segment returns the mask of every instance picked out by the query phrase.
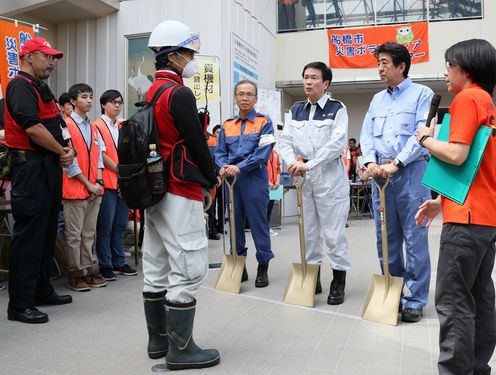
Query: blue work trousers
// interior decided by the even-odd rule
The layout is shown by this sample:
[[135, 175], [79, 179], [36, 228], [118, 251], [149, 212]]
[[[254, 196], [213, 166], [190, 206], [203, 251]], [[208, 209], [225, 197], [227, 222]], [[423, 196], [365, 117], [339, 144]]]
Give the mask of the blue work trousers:
[[247, 217], [256, 249], [256, 258], [259, 264], [267, 264], [274, 256], [271, 247], [269, 228], [269, 224], [267, 218], [267, 209], [269, 200], [267, 168], [265, 166], [249, 173], [239, 173], [234, 188], [234, 200], [237, 255], [247, 256], [247, 249], [244, 228], [245, 219]]
[[106, 189], [101, 202], [97, 225], [97, 233], [96, 250], [100, 268], [122, 267], [125, 263], [125, 257], [123, 247], [123, 242], [128, 220], [128, 208], [123, 199], [119, 198], [117, 190]]
[[[385, 191], [386, 205], [386, 217], [388, 240], [389, 268], [391, 275], [403, 277], [406, 285], [410, 293], [403, 294], [401, 304], [405, 307], [421, 309], [427, 304], [430, 280], [431, 269], [428, 245], [428, 229], [424, 227], [418, 227], [415, 222], [415, 216], [421, 203], [430, 199], [430, 190], [421, 184], [421, 180], [427, 165], [427, 161], [422, 160], [414, 162], [399, 170], [390, 178], [390, 182]], [[372, 182], [372, 195], [377, 241], [377, 249], [381, 266], [383, 266], [379, 192], [376, 186]], [[379, 184], [383, 185], [386, 181], [378, 177]], [[406, 249], [404, 255], [403, 248], [403, 242]]]

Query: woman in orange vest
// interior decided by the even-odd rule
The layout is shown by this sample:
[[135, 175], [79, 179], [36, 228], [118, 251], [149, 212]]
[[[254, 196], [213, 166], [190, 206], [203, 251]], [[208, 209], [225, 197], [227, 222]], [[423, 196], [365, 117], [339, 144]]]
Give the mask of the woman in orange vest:
[[101, 154], [105, 168], [103, 172], [104, 191], [97, 224], [97, 232], [96, 249], [101, 275], [106, 281], [116, 281], [116, 273], [128, 276], [137, 275], [137, 271], [126, 264], [123, 246], [124, 236], [127, 226], [129, 209], [119, 194], [116, 169], [118, 162], [117, 146], [120, 125], [117, 119], [121, 111], [124, 99], [118, 90], [107, 90], [100, 96], [100, 103], [102, 115], [95, 123], [105, 145], [105, 151]]

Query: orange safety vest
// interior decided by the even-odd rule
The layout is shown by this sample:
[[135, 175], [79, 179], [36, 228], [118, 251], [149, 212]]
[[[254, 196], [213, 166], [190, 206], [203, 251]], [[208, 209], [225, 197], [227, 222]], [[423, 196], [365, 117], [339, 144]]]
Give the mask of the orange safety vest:
[[[89, 149], [79, 128], [74, 120], [69, 115], [65, 120], [71, 137], [73, 146], [77, 152], [77, 161], [82, 173], [92, 184], [96, 183], [98, 168], [98, 159], [100, 150], [98, 144], [98, 131], [94, 123], [91, 123], [91, 140]], [[90, 194], [86, 187], [74, 177], [73, 178], [69, 178], [66, 173], [63, 173], [63, 199], [86, 199], [90, 197]]]
[[[99, 131], [106, 146], [106, 154], [114, 163], [118, 164], [118, 158], [117, 147], [114, 141], [110, 130], [106, 122], [102, 118], [98, 118], [94, 123]], [[107, 168], [104, 168], [102, 175], [102, 180], [103, 178], [105, 184], [104, 188], [107, 189], [117, 190], [118, 186], [117, 179], [117, 173]], [[119, 129], [121, 128], [120, 122], [118, 125]]]

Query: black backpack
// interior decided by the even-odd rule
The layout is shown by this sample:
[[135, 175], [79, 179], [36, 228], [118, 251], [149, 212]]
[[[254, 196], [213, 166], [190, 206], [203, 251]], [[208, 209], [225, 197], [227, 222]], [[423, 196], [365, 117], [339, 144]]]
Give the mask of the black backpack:
[[[159, 97], [164, 91], [172, 86], [177, 86], [173, 83], [167, 83], [158, 88], [150, 103], [145, 105], [127, 120], [123, 122], [119, 131], [118, 148], [118, 156], [119, 162], [117, 168], [118, 183], [121, 194], [128, 207], [132, 209], [145, 209], [154, 205], [160, 201], [165, 195], [165, 193], [158, 195], [152, 194], [148, 178], [147, 163], [147, 157], [149, 153], [149, 144], [155, 144], [160, 153], [159, 137], [154, 114], [154, 107]], [[164, 165], [165, 172], [168, 172], [169, 166]]]

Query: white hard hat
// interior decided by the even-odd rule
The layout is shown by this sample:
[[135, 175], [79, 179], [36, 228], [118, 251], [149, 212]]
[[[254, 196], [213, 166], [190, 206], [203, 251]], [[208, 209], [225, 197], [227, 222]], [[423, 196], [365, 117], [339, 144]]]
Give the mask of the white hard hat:
[[191, 32], [189, 28], [184, 24], [175, 20], [168, 20], [162, 22], [155, 27], [152, 32], [149, 39], [148, 47], [157, 52], [164, 47], [171, 47], [159, 52], [166, 53], [174, 51], [180, 48], [186, 48], [198, 53], [200, 49], [200, 40], [198, 32]]

